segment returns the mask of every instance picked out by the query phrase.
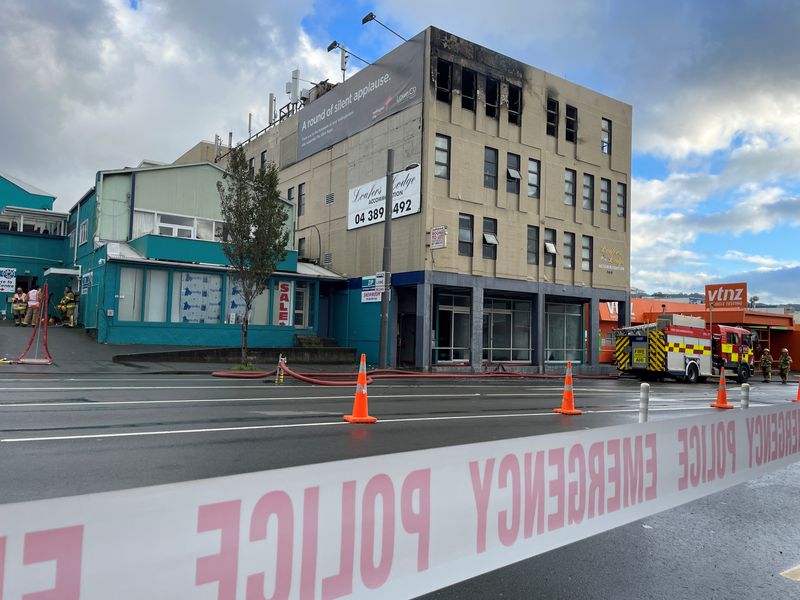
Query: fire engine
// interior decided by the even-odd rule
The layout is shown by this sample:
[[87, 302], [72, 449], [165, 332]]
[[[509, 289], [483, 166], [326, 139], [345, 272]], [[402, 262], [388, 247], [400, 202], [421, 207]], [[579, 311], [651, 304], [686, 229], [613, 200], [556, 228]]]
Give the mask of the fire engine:
[[663, 314], [658, 317], [657, 322], [623, 328], [616, 330], [615, 357], [616, 366], [620, 371], [633, 374], [644, 379], [661, 379], [668, 377], [693, 383], [703, 381], [706, 377], [719, 374], [722, 367], [729, 373], [735, 373], [738, 382], [745, 383], [753, 372], [753, 348], [758, 338], [747, 329], [714, 324], [710, 329], [703, 318], [673, 314]]

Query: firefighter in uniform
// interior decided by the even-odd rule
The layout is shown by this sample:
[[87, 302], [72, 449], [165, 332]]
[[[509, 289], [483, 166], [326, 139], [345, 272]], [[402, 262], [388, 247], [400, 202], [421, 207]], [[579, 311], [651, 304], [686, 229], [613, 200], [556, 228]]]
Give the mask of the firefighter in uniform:
[[779, 359], [779, 368], [781, 380], [781, 384], [787, 384], [788, 377], [792, 361], [787, 348], [783, 348], [781, 355]]
[[771, 378], [772, 358], [769, 349], [765, 348], [763, 352], [760, 360], [760, 364], [763, 377], [763, 382], [770, 382]]
[[37, 286], [33, 286], [28, 294], [28, 300], [27, 311], [22, 325], [27, 326], [33, 324], [34, 326], [39, 322], [40, 306], [40, 297], [41, 293]]
[[19, 326], [22, 324], [27, 308], [27, 303], [28, 299], [27, 294], [24, 293], [20, 286], [16, 291], [12, 298], [12, 312], [15, 324], [15, 326]]
[[63, 325], [70, 328], [74, 327], [74, 315], [76, 306], [75, 297], [71, 287], [67, 286], [64, 291], [64, 295], [57, 306], [63, 315]]

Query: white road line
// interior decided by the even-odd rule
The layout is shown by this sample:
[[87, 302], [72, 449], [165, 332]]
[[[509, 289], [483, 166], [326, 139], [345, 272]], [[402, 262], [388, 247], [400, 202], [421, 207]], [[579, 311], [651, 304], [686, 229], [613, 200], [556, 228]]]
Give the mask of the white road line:
[[800, 581], [800, 564], [794, 567], [784, 571], [779, 574], [788, 579], [796, 581]]
[[[342, 421], [261, 425], [215, 428], [172, 430], [94, 434], [87, 434], [63, 436], [52, 436], [28, 438], [10, 438], [0, 439], [0, 443], [63, 441], [75, 440], [154, 436], [222, 432], [321, 427], [348, 424]], [[379, 419], [379, 423], [424, 422], [433, 421], [449, 421], [530, 417], [554, 417], [563, 418], [563, 416], [553, 412], [496, 414], [482, 415], [458, 415], [427, 417], [415, 417], [387, 419]], [[584, 413], [606, 414], [611, 413], [636, 413], [639, 409], [616, 409], [614, 410], [585, 410]], [[650, 411], [675, 411], [710, 410], [706, 407], [698, 407], [662, 408], [655, 408]]]
[[[17, 407], [81, 406], [90, 408], [96, 406], [133, 405], [162, 404], [220, 403], [267, 401], [292, 401], [305, 400], [352, 399], [352, 394], [347, 395], [327, 396], [305, 396], [236, 398], [151, 400], [88, 401], [84, 401], [11, 403], [0, 403], [0, 408]], [[371, 399], [412, 398], [473, 398], [480, 397], [480, 392], [470, 394], [407, 394], [385, 395], [371, 394]]]

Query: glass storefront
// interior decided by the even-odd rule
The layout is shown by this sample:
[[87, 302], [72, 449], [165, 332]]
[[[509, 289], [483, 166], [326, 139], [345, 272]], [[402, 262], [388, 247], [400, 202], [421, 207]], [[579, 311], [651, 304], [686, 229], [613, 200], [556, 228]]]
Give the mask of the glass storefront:
[[531, 359], [531, 327], [532, 303], [528, 301], [504, 299], [485, 298], [484, 303], [483, 326], [483, 360], [491, 362], [520, 362], [529, 363]]
[[546, 303], [545, 314], [546, 334], [545, 361], [550, 362], [560, 362], [571, 361], [575, 363], [584, 362], [584, 329], [583, 308], [582, 304], [562, 303]]
[[470, 361], [470, 345], [471, 335], [470, 312], [470, 296], [453, 294], [438, 294], [436, 302], [436, 311], [434, 345], [434, 357], [435, 363], [463, 363]]

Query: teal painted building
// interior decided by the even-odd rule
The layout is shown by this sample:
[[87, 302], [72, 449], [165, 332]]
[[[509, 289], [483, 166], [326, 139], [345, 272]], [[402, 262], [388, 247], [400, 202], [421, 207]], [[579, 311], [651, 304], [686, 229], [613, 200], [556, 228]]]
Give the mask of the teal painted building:
[[[65, 250], [69, 263], [80, 276], [75, 289], [79, 292], [78, 321], [102, 343], [121, 344], [160, 344], [206, 346], [234, 346], [240, 343], [243, 301], [220, 244], [222, 226], [216, 182], [222, 179], [223, 170], [209, 163], [155, 166], [99, 172], [94, 185], [69, 212]], [[327, 323], [330, 291], [346, 282], [340, 275], [297, 259], [297, 251], [289, 249], [268, 283], [267, 290], [256, 299], [250, 317], [249, 342], [252, 347], [293, 347], [296, 335], [320, 333], [320, 312]], [[294, 231], [294, 207], [287, 202], [287, 229]]]

